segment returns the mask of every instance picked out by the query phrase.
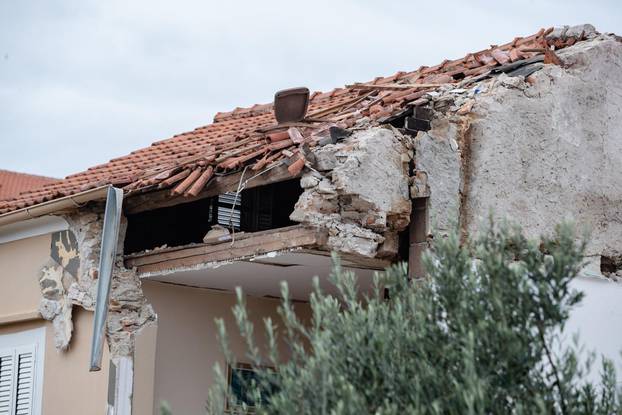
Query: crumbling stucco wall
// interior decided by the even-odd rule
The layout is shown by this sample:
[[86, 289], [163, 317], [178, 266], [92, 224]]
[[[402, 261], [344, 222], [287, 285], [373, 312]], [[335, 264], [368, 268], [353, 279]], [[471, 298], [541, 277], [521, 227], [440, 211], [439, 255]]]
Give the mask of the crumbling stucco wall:
[[[69, 346], [73, 331], [72, 310], [74, 305], [90, 310], [94, 309], [97, 289], [99, 257], [103, 218], [103, 205], [89, 206], [63, 216], [69, 225], [69, 230], [52, 233], [49, 260], [41, 269], [39, 280], [42, 296], [39, 310], [43, 318], [53, 322], [56, 349], [65, 350]], [[144, 326], [155, 320], [155, 314], [144, 298], [139, 279], [134, 272], [123, 267], [122, 252], [126, 221], [122, 219], [116, 267], [112, 278], [111, 297], [107, 325], [107, 337], [112, 356], [128, 356], [132, 351], [134, 334]]]
[[527, 234], [534, 236], [550, 231], [563, 218], [573, 218], [579, 226], [589, 228], [592, 238], [587, 254], [597, 255], [622, 251], [622, 43], [612, 37], [602, 36], [591, 41], [583, 42], [558, 52], [566, 68], [550, 65], [533, 74], [528, 83], [516, 77], [510, 85], [503, 77], [497, 79], [491, 93], [480, 96], [472, 110], [470, 135], [471, 141], [467, 196], [465, 201], [466, 225], [470, 231], [476, 230], [491, 208], [497, 217], [509, 217], [522, 225]]
[[290, 218], [294, 221], [327, 228], [329, 233], [327, 248], [344, 253], [360, 255], [368, 257], [381, 256], [389, 257], [397, 253], [398, 232], [406, 228], [409, 222], [411, 210], [409, 195], [409, 165], [412, 155], [412, 144], [410, 138], [391, 128], [371, 128], [355, 133], [342, 142], [317, 148], [313, 153], [314, 158], [313, 169], [301, 178], [301, 186], [305, 189], [300, 197]]
[[102, 214], [95, 208], [63, 216], [69, 224], [68, 230], [53, 233], [51, 237], [50, 256], [48, 262], [42, 267], [39, 278], [39, 282], [42, 294], [39, 310], [43, 318], [52, 321], [55, 333], [55, 344], [58, 350], [65, 350], [69, 345], [73, 331], [72, 312], [73, 304], [78, 305], [88, 310], [93, 310], [96, 291], [98, 249], [101, 232]]
[[431, 224], [434, 229], [441, 232], [449, 232], [458, 222], [460, 208], [462, 185], [462, 172], [461, 161], [465, 146], [459, 146], [458, 141], [464, 142], [460, 136], [461, 130], [459, 120], [454, 117], [440, 117], [432, 121], [430, 130], [426, 132], [420, 132], [415, 139], [415, 165], [417, 170], [425, 172], [429, 194], [428, 206]]
[[463, 231], [472, 234], [493, 214], [495, 219], [507, 218], [520, 224], [531, 238], [550, 231], [563, 219], [573, 219], [578, 226], [592, 232], [587, 254], [598, 263], [602, 254], [607, 262], [603, 268], [616, 268], [604, 274], [622, 276], [622, 160], [622, 43], [616, 36], [591, 34], [590, 39], [557, 52], [564, 66], [545, 65], [527, 78], [501, 74], [462, 89], [451, 86], [442, 87], [427, 98], [434, 115], [429, 132], [419, 132], [415, 140], [415, 168], [426, 174], [430, 194], [429, 207], [432, 225], [438, 230], [445, 231], [459, 224]]

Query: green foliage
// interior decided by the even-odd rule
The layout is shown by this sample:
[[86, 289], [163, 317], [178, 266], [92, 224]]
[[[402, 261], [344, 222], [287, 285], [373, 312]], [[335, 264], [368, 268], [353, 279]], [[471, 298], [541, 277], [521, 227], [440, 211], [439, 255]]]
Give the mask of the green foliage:
[[[570, 283], [582, 267], [584, 244], [578, 244], [570, 225], [559, 226], [554, 235], [535, 242], [527, 240], [517, 228], [490, 226], [489, 231], [461, 245], [455, 235], [435, 241], [425, 259], [427, 278], [409, 282], [405, 264], [395, 265], [375, 277], [374, 291], [363, 299], [358, 296], [355, 276], [341, 268], [337, 257], [331, 278], [341, 295], [337, 298], [321, 292], [316, 278], [310, 301], [313, 322], [306, 326], [298, 319], [288, 298], [287, 285], [282, 286], [283, 301], [279, 310], [282, 320], [279, 330], [269, 318], [264, 324], [269, 342], [268, 352], [263, 356], [254, 339], [254, 327], [249, 321], [242, 293], [238, 292], [239, 303], [234, 309], [239, 331], [246, 342], [247, 360], [259, 370], [258, 382], [248, 386], [255, 409], [234, 402], [222, 370], [217, 367], [217, 384], [210, 390], [208, 413], [222, 413], [227, 403], [229, 413], [290, 414], [521, 414], [609, 414], [622, 412], [612, 364], [604, 360], [601, 383], [594, 385], [584, 379], [591, 363], [580, 364], [575, 349], [561, 347], [559, 336], [573, 306], [581, 300], [582, 294], [572, 290]], [[228, 362], [236, 364], [229, 348], [223, 322], [218, 321], [219, 331]], [[281, 361], [277, 350], [278, 336], [282, 336], [292, 356], [286, 361]], [[272, 392], [261, 400], [260, 396], [266, 389]]]
[[170, 407], [167, 402], [161, 402], [160, 405], [160, 415], [172, 415], [172, 413]]

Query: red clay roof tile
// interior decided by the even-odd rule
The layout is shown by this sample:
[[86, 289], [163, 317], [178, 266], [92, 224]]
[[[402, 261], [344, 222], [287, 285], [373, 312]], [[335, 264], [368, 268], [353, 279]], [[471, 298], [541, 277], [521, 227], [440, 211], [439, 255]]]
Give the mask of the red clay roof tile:
[[[49, 179], [38, 188], [8, 195], [11, 199], [0, 201], [0, 214], [85, 190], [104, 184], [113, 184], [124, 188], [127, 193], [172, 187], [174, 192], [196, 196], [218, 171], [236, 169], [249, 164], [255, 172], [286, 160], [283, 151], [297, 158], [288, 161], [290, 171], [297, 174], [304, 165], [304, 159], [296, 155], [298, 145], [316, 145], [330, 125], [351, 126], [359, 119], [366, 117], [378, 120], [403, 110], [404, 106], [426, 101], [421, 97], [434, 88], [382, 90], [364, 90], [350, 86], [321, 93], [315, 91], [311, 96], [307, 116], [324, 122], [295, 125], [304, 138], [304, 143], [295, 143], [287, 134], [287, 127], [266, 129], [276, 124], [271, 103], [255, 105], [249, 108], [237, 108], [228, 112], [219, 112], [214, 117], [213, 123], [154, 143], [149, 147], [134, 151], [127, 155], [90, 168], [85, 171], [67, 176], [64, 180], [53, 182]], [[544, 37], [554, 29], [550, 28], [524, 38], [518, 37], [506, 44], [470, 54], [452, 61], [447, 60], [436, 66], [423, 67], [411, 72], [399, 72], [387, 77], [379, 77], [364, 85], [425, 84], [457, 83], [485, 73], [495, 66], [535, 56], [537, 52], [525, 52], [524, 49], [542, 48], [551, 45], [558, 49], [573, 44], [582, 38], [548, 39]]]
[[[36, 193], [32, 190], [38, 188], [46, 184], [51, 184], [59, 181], [56, 179], [48, 177], [15, 172], [4, 170], [0, 170], [0, 201], [17, 197], [22, 193], [30, 190]], [[27, 200], [26, 196], [23, 200]]]

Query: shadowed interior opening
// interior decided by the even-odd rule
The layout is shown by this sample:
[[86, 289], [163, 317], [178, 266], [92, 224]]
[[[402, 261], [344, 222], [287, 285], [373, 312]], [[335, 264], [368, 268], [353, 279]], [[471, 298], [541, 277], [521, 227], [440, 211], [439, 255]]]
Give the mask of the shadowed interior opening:
[[193, 243], [202, 243], [205, 236], [216, 225], [237, 232], [253, 232], [280, 228], [296, 224], [288, 219], [302, 191], [298, 180], [290, 180], [244, 190], [236, 197], [236, 193], [226, 193], [213, 197], [133, 214], [127, 216], [128, 225], [124, 245], [124, 254], [133, 253], [165, 246], [170, 247], [187, 245]]

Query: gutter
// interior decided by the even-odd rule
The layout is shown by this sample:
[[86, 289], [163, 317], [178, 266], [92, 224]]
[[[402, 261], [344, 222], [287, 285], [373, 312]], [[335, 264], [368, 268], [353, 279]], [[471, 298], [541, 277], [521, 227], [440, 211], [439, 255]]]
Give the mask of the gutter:
[[72, 195], [48, 201], [29, 207], [6, 213], [0, 215], [0, 226], [1, 226], [54, 213], [61, 210], [80, 207], [87, 202], [98, 200], [105, 200], [107, 195], [107, 191], [110, 185], [106, 185]]

